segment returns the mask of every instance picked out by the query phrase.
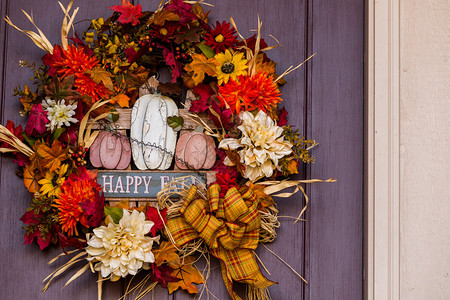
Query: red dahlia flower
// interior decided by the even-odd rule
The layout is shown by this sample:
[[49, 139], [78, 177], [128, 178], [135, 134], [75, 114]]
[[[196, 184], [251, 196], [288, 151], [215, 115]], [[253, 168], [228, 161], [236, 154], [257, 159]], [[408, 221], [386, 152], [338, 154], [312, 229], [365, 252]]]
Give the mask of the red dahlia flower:
[[217, 20], [215, 28], [208, 33], [206, 33], [204, 37], [205, 41], [205, 44], [210, 46], [214, 49], [216, 53], [222, 52], [229, 48], [235, 49], [237, 42], [237, 37], [235, 29], [231, 25], [231, 24], [224, 21], [222, 24]]

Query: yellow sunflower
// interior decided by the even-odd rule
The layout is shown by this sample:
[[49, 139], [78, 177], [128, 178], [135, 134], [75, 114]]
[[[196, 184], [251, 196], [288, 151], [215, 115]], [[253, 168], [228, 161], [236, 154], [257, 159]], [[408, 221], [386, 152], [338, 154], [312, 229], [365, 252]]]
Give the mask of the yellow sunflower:
[[60, 192], [60, 188], [64, 182], [66, 178], [65, 177], [65, 172], [66, 174], [68, 168], [68, 164], [63, 164], [60, 169], [54, 172], [48, 172], [46, 173], [44, 178], [40, 180], [39, 181], [39, 185], [40, 183], [41, 187], [39, 191], [43, 194], [47, 194], [49, 197], [52, 196], [57, 196]]
[[244, 53], [240, 52], [236, 52], [232, 53], [227, 48], [224, 53], [218, 53], [214, 57], [218, 64], [216, 68], [216, 76], [218, 80], [218, 84], [227, 83], [230, 78], [234, 80], [241, 75], [246, 75], [247, 73], [246, 69], [248, 68], [247, 64], [247, 60], [243, 58]]

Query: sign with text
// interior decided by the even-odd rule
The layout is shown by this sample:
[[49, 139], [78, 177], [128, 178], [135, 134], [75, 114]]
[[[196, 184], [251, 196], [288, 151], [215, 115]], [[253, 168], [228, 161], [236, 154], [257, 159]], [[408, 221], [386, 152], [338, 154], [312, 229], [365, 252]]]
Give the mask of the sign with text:
[[122, 171], [107, 171], [99, 170], [97, 176], [97, 181], [102, 187], [105, 198], [155, 198], [160, 190], [174, 178], [179, 177], [190, 176], [195, 177], [206, 184], [206, 174], [194, 172], [170, 171], [163, 171], [159, 172], [151, 171], [132, 171], [128, 170]]

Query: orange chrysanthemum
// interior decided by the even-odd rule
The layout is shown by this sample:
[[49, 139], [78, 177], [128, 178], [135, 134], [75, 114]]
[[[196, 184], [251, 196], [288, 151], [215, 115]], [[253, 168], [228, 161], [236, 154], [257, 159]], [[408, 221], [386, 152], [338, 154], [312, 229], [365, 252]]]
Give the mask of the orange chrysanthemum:
[[83, 174], [80, 176], [72, 176], [72, 174], [64, 183], [61, 187], [61, 191], [57, 199], [54, 200], [55, 204], [54, 205], [58, 210], [59, 218], [59, 222], [64, 232], [66, 232], [72, 236], [74, 232], [78, 236], [77, 223], [80, 222], [83, 226], [88, 227], [87, 220], [88, 216], [81, 206], [87, 203], [96, 201], [95, 189], [99, 192], [101, 191], [101, 186], [93, 179], [89, 178], [87, 174]]
[[89, 74], [84, 73], [77, 76], [76, 77], [75, 82], [75, 86], [79, 92], [83, 95], [89, 96], [92, 97], [92, 101], [95, 102], [100, 99], [110, 95], [111, 91], [106, 88], [102, 83], [98, 83], [98, 84], [93, 80]]
[[78, 49], [75, 45], [69, 45], [67, 50], [63, 52], [63, 59], [55, 63], [54, 66], [61, 67], [57, 72], [58, 74], [62, 75], [63, 78], [69, 75], [75, 74], [77, 76], [83, 74], [86, 70], [90, 70], [100, 62], [94, 57], [89, 57], [82, 49]]
[[272, 76], [268, 77], [268, 73], [258, 73], [251, 77], [242, 75], [238, 77], [236, 81], [232, 79], [227, 83], [219, 87], [219, 98], [223, 105], [224, 106], [229, 106], [234, 113], [239, 113], [241, 110], [250, 111], [258, 109], [267, 113], [279, 103], [283, 100], [279, 97], [281, 94], [276, 83], [273, 80]]
[[69, 45], [68, 50], [64, 51], [62, 57], [64, 58], [53, 65], [56, 67], [60, 67], [57, 72], [63, 78], [70, 75], [75, 75], [75, 86], [81, 95], [90, 96], [94, 102], [106, 96], [110, 96], [110, 92], [101, 82], [97, 83], [92, 79], [90, 75], [85, 73], [86, 70], [90, 70], [100, 62], [95, 57], [91, 57], [81, 49], [80, 49], [73, 45]]

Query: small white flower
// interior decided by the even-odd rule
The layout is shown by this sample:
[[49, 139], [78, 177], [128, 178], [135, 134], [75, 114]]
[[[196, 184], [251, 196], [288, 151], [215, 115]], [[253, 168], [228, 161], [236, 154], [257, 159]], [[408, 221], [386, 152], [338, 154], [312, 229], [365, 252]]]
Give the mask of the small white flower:
[[94, 236], [88, 240], [86, 250], [89, 255], [88, 261], [97, 262], [94, 267], [96, 271], [100, 271], [103, 278], [109, 277], [114, 281], [129, 274], [134, 275], [142, 268], [149, 269], [149, 264], [155, 261], [154, 254], [151, 252], [154, 241], [159, 242], [159, 237], [152, 238], [144, 235], [150, 232], [151, 228], [155, 223], [145, 220], [145, 214], [136, 210], [131, 213], [127, 210], [123, 208], [123, 215], [118, 224], [114, 223], [110, 216], [107, 216], [108, 226], [101, 226], [93, 230]]
[[57, 101], [47, 98], [42, 101], [42, 106], [45, 111], [47, 111], [47, 117], [50, 123], [46, 124], [46, 127], [49, 127], [51, 131], [64, 125], [68, 127], [72, 124], [69, 123], [76, 123], [79, 121], [73, 117], [75, 114], [75, 110], [77, 107], [77, 103], [70, 105], [66, 105], [64, 99]]
[[[273, 170], [279, 167], [278, 164], [279, 160], [292, 152], [292, 144], [284, 139], [282, 135], [283, 129], [275, 124], [273, 120], [262, 111], [259, 111], [257, 115], [253, 116], [250, 112], [243, 111], [240, 116], [243, 124], [237, 127], [242, 133], [241, 139], [227, 138], [222, 140], [218, 148], [234, 150], [239, 149], [240, 162], [245, 166], [244, 177], [254, 181], [263, 177], [269, 177], [273, 175]], [[227, 165], [233, 165], [227, 156], [223, 162]]]

